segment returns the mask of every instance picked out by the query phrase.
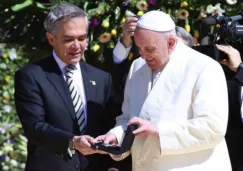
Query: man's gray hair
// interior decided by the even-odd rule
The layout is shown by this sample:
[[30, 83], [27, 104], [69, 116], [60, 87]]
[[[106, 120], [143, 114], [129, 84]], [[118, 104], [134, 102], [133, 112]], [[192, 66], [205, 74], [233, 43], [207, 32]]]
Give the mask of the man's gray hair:
[[188, 46], [191, 47], [193, 46], [193, 38], [191, 34], [187, 32], [184, 28], [177, 26], [176, 25], [176, 29], [175, 27], [177, 37], [179, 37], [185, 40], [186, 41]]
[[59, 4], [52, 9], [45, 19], [44, 24], [44, 28], [45, 26], [46, 31], [52, 34], [53, 34], [57, 31], [58, 25], [59, 22], [63, 20], [67, 20], [78, 17], [82, 17], [85, 19], [87, 27], [87, 31], [88, 30], [88, 26], [89, 24], [87, 14], [80, 8], [74, 5], [66, 3], [62, 3], [64, 4]]

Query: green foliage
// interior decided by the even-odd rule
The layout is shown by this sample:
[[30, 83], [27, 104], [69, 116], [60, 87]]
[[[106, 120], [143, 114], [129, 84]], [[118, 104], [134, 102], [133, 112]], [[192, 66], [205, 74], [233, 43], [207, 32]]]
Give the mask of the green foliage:
[[24, 168], [24, 163], [26, 159], [26, 145], [27, 139], [21, 134], [23, 134], [20, 123], [16, 114], [14, 106], [14, 74], [16, 70], [17, 70], [28, 62], [28, 58], [26, 58], [22, 52], [22, 48], [18, 46], [12, 46], [8, 45], [0, 44], [0, 98], [0, 135], [1, 133], [0, 140], [0, 170], [7, 170], [16, 171]]

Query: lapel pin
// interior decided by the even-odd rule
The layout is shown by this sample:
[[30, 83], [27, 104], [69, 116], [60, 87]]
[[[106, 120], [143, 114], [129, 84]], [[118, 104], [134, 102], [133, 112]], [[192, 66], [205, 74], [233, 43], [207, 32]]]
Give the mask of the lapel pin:
[[95, 81], [91, 81], [90, 79], [90, 82], [93, 83], [91, 84], [95, 86], [96, 84], [96, 82]]

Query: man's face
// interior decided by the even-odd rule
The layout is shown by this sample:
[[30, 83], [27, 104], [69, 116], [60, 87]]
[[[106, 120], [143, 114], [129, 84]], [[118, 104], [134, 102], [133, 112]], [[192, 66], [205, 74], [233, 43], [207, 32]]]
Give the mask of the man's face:
[[170, 53], [169, 48], [169, 44], [167, 40], [163, 37], [161, 33], [155, 32], [148, 30], [140, 28], [137, 28], [135, 31], [134, 37], [136, 45], [138, 46], [139, 52], [141, 56], [152, 70], [156, 70], [160, 69], [164, 67], [168, 61], [169, 53]]
[[85, 22], [85, 18], [81, 17], [77, 17], [67, 20], [63, 20], [58, 23], [57, 30], [53, 35], [49, 33], [46, 34], [50, 44], [52, 45], [57, 55], [63, 62], [67, 64], [71, 64], [78, 63], [81, 59], [85, 50], [87, 41], [87, 23]]

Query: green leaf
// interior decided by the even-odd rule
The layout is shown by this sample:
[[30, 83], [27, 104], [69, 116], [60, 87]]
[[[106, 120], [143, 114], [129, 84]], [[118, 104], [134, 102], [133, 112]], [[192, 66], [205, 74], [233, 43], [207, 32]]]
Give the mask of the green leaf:
[[127, 17], [131, 17], [136, 16], [132, 11], [128, 10], [125, 11], [125, 16]]
[[106, 24], [104, 23], [109, 23], [110, 26], [109, 20], [110, 20], [109, 16], [102, 21], [102, 25]]
[[15, 12], [23, 9], [33, 4], [33, 1], [31, 0], [26, 0], [26, 1], [20, 4], [17, 4], [11, 7], [12, 11], [16, 11]]
[[110, 41], [108, 45], [108, 49], [109, 48], [113, 49], [115, 46], [114, 41]]
[[170, 8], [168, 8], [167, 13], [167, 14], [171, 14], [171, 12], [172, 12]]
[[5, 23], [9, 23], [10, 22], [14, 19], [15, 19], [15, 16], [13, 14], [10, 18], [5, 21]]
[[17, 146], [18, 148], [19, 149], [22, 151], [26, 151], [26, 146], [20, 145], [20, 144]]
[[93, 9], [91, 9], [87, 11], [87, 13], [89, 17], [90, 18], [94, 16], [96, 16], [96, 14], [97, 8]]
[[83, 7], [84, 11], [87, 11], [87, 9], [89, 2], [88, 1], [86, 2], [85, 3]]
[[18, 143], [22, 146], [25, 146], [26, 148], [27, 144], [25, 141], [20, 141], [20, 143]]
[[101, 2], [100, 4], [99, 2], [98, 8], [96, 10], [96, 14], [101, 15], [103, 15], [105, 12], [106, 3]]
[[121, 11], [119, 6], [117, 6], [117, 8], [115, 10], [115, 18], [117, 21], [120, 16], [121, 12]]
[[40, 3], [38, 2], [36, 2], [36, 6], [39, 8], [44, 9], [46, 9], [46, 7]]
[[27, 142], [27, 140], [23, 135], [19, 135], [20, 139], [25, 142]]

